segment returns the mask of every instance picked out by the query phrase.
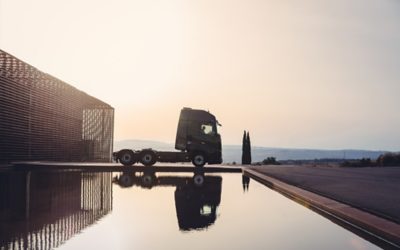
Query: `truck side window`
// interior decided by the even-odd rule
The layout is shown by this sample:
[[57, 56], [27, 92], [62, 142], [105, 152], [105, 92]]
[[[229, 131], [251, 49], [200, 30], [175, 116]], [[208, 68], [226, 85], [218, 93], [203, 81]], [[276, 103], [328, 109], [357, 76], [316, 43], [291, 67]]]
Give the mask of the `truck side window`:
[[213, 126], [209, 124], [202, 124], [201, 127], [202, 133], [208, 135], [213, 135], [215, 133], [213, 129]]

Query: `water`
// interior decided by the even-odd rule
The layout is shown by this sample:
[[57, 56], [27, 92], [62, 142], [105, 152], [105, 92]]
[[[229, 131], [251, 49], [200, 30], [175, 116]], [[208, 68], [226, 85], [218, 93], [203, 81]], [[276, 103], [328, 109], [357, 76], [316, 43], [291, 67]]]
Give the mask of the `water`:
[[93, 249], [374, 249], [378, 247], [307, 208], [256, 182], [236, 173], [213, 174], [173, 173], [131, 173], [127, 174], [66, 172], [44, 172], [33, 171], [27, 172], [0, 173], [0, 249], [84, 249], [88, 248]]

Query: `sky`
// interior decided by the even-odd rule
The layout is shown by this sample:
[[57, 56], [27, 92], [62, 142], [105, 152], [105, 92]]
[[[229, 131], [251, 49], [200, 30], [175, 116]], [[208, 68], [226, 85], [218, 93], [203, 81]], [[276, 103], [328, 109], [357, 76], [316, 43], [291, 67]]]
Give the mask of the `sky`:
[[396, 0], [307, 0], [303, 1], [283, 0], [161, 0], [151, 1], [119, 0], [108, 1], [94, 0], [34, 0], [0, 0], [0, 48], [37, 68], [58, 78], [112, 105], [115, 109], [115, 140], [138, 139], [174, 142], [180, 108], [187, 107], [210, 110], [223, 126], [219, 129], [224, 144], [241, 144], [243, 130], [249, 130], [253, 146], [334, 149], [373, 149], [399, 151], [400, 147], [400, 97], [400, 2]]

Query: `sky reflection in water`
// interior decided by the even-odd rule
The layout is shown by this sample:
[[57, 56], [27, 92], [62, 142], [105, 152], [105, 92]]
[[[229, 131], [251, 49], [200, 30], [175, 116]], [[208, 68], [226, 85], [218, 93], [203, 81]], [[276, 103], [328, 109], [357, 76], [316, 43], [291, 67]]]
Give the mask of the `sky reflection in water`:
[[[62, 249], [82, 249], [86, 248], [99, 249], [376, 249], [377, 247], [319, 215], [253, 180], [243, 178], [241, 174], [214, 174], [196, 175], [188, 173], [136, 173], [122, 174], [98, 173], [60, 172], [44, 173], [32, 172], [28, 178], [25, 172], [14, 175], [0, 174], [1, 181], [0, 198], [4, 201], [0, 207], [0, 249], [23, 248], [23, 244], [27, 244], [28, 248], [47, 249], [58, 247]], [[12, 198], [10, 191], [20, 198]], [[29, 185], [25, 184], [29, 178]]]

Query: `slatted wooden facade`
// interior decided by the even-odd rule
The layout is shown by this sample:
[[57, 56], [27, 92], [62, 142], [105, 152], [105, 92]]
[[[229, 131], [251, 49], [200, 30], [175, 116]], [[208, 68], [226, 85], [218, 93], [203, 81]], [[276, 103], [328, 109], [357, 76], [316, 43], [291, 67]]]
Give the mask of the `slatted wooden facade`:
[[5, 52], [0, 49], [0, 162], [20, 160], [84, 161], [110, 161], [113, 147], [114, 109], [109, 105], [99, 100], [50, 75], [43, 72]]

